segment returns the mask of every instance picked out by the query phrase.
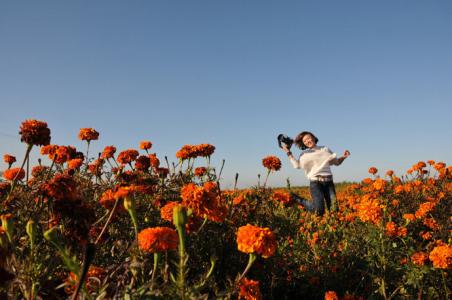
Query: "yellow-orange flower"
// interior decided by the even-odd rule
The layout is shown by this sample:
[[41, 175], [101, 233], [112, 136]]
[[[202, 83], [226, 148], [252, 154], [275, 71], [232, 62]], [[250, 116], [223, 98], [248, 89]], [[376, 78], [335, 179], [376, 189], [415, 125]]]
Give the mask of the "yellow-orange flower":
[[50, 136], [50, 130], [47, 126], [46, 122], [35, 120], [25, 120], [21, 125], [19, 134], [21, 135], [21, 141], [26, 143], [29, 145], [49, 145], [51, 137]]
[[248, 224], [248, 225], [240, 227], [237, 232], [237, 242], [238, 250], [245, 253], [255, 253], [260, 255], [264, 258], [269, 258], [267, 257], [273, 256], [276, 251], [277, 246], [275, 237], [272, 231], [268, 228], [263, 228], [255, 226]]
[[403, 218], [410, 221], [414, 221], [416, 219], [414, 214], [405, 214], [404, 213]]
[[436, 268], [447, 269], [451, 267], [452, 263], [452, 245], [448, 245], [444, 244], [445, 245], [440, 245], [435, 247], [429, 254], [429, 258], [432, 262], [434, 267]]
[[361, 200], [355, 207], [357, 215], [363, 222], [370, 222], [374, 224], [379, 224], [382, 217], [383, 212], [382, 210], [384, 206], [379, 199], [372, 198], [365, 195]]
[[92, 128], [81, 128], [79, 132], [78, 137], [81, 140], [85, 140], [89, 142], [92, 140], [97, 140], [99, 136], [99, 132], [98, 132]]
[[240, 281], [239, 286], [239, 292], [238, 299], [241, 300], [241, 299], [248, 300], [258, 300], [262, 299], [262, 297], [258, 281], [251, 280], [246, 278], [242, 278]]
[[18, 168], [10, 168], [12, 169], [8, 169], [3, 172], [3, 178], [5, 178], [7, 180], [13, 181], [14, 179], [18, 180], [22, 180], [25, 176], [25, 172], [24, 169]]
[[152, 168], [156, 169], [159, 168], [160, 164], [160, 162], [156, 155], [156, 153], [153, 153], [148, 155]]
[[3, 157], [4, 162], [10, 165], [12, 165], [15, 161], [16, 163], [16, 157], [8, 154], [5, 154]]
[[140, 144], [140, 149], [145, 150], [147, 150], [151, 148], [152, 147], [152, 143], [149, 141], [141, 141]]
[[397, 236], [397, 225], [393, 222], [388, 222], [386, 225], [386, 234], [390, 236]]
[[141, 250], [149, 253], [162, 252], [175, 249], [178, 244], [178, 237], [177, 233], [174, 229], [167, 227], [156, 227], [152, 228], [147, 228], [141, 231], [138, 235], [138, 245]]
[[327, 300], [339, 300], [339, 299], [335, 291], [327, 291], [324, 296], [324, 299]]
[[414, 264], [420, 266], [424, 265], [426, 260], [428, 259], [428, 254], [424, 252], [417, 252], [411, 255], [411, 260], [413, 263]]
[[269, 170], [277, 171], [280, 170], [281, 166], [281, 161], [278, 157], [274, 156], [266, 156], [262, 161], [263, 166]]

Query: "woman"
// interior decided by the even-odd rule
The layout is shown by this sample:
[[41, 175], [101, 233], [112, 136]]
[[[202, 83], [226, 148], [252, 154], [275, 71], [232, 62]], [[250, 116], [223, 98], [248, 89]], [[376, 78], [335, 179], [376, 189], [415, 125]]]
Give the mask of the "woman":
[[288, 156], [294, 168], [301, 168], [305, 170], [306, 175], [310, 181], [310, 190], [312, 201], [305, 200], [292, 193], [292, 195], [296, 201], [304, 206], [307, 210], [315, 212], [320, 215], [324, 215], [325, 209], [337, 211], [336, 200], [336, 194], [330, 165], [339, 165], [351, 154], [347, 149], [341, 157], [337, 158], [336, 153], [334, 153], [328, 148], [324, 146], [317, 146], [318, 138], [312, 133], [307, 131], [303, 131], [295, 138], [294, 143], [303, 150], [298, 160], [295, 158], [287, 145], [282, 144], [282, 148]]

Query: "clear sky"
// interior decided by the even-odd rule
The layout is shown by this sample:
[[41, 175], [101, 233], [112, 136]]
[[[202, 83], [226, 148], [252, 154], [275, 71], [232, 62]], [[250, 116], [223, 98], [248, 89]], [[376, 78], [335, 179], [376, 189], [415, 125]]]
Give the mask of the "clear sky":
[[[284, 185], [288, 176], [294, 185], [308, 183], [304, 173], [291, 167], [284, 153], [277, 147], [276, 137], [280, 132], [293, 136], [304, 130], [313, 131], [320, 139], [319, 144], [328, 146], [339, 154], [348, 148], [352, 155], [339, 167], [333, 167], [336, 182], [344, 180], [359, 180], [367, 176], [367, 168], [373, 165], [383, 171], [394, 169], [398, 175], [418, 161], [432, 159], [451, 164], [452, 142], [452, 1], [361, 1], [116, 1], [0, 1], [0, 154], [11, 153], [22, 159], [25, 148], [18, 136], [20, 122], [30, 118], [46, 121], [52, 130], [52, 144], [71, 144], [84, 151], [86, 145], [76, 139], [80, 127], [92, 127], [100, 132], [100, 139], [93, 143], [92, 152], [101, 151], [105, 145], [116, 145], [118, 149], [137, 148], [140, 140], [151, 140], [159, 157], [175, 160], [175, 152], [184, 144], [210, 143], [217, 146], [212, 162], [219, 167], [222, 159], [226, 160], [223, 176], [224, 186], [231, 187], [235, 172], [240, 173], [239, 186], [256, 185], [258, 173], [266, 173], [261, 164], [262, 157], [273, 154], [283, 159], [283, 169], [269, 178], [270, 185]], [[36, 161], [38, 150], [34, 149], [32, 158]], [[7, 168], [2, 161], [0, 169]]]

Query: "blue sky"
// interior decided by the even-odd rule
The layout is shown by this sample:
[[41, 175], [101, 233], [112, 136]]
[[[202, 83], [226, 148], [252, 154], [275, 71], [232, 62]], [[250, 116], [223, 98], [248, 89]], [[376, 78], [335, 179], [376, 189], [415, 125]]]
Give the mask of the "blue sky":
[[[151, 140], [159, 157], [167, 156], [175, 161], [175, 152], [184, 144], [210, 143], [218, 147], [212, 161], [219, 167], [222, 159], [226, 160], [223, 179], [224, 187], [231, 187], [235, 172], [240, 173], [239, 186], [256, 185], [258, 173], [265, 174], [260, 159], [272, 153], [283, 160], [283, 169], [269, 178], [270, 185], [284, 185], [288, 176], [294, 184], [307, 184], [303, 171], [293, 169], [276, 144], [276, 137], [280, 132], [293, 136], [304, 130], [313, 131], [323, 144], [340, 154], [347, 148], [352, 154], [341, 167], [332, 167], [336, 181], [361, 179], [367, 176], [368, 167], [375, 166], [383, 171], [393, 169], [399, 174], [418, 161], [432, 159], [450, 164], [452, 117], [452, 1], [195, 1], [1, 1], [0, 9], [0, 154], [11, 153], [22, 159], [25, 146], [19, 142], [18, 132], [21, 121], [31, 118], [46, 121], [52, 131], [52, 144], [72, 144], [84, 150], [86, 146], [76, 138], [80, 127], [92, 127], [100, 132], [100, 139], [92, 145], [92, 153], [102, 150], [105, 145], [116, 145], [118, 149], [137, 148], [140, 140]], [[32, 158], [36, 161], [38, 150], [34, 149]], [[7, 167], [2, 161], [0, 169]]]

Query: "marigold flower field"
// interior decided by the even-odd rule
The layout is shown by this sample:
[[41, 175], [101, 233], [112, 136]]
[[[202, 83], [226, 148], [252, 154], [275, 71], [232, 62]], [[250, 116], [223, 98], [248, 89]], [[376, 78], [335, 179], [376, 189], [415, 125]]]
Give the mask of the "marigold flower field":
[[[301, 187], [269, 188], [266, 184], [269, 176], [277, 176], [282, 164], [278, 157], [271, 155], [262, 159], [262, 169], [255, 172], [267, 174], [262, 181], [247, 189], [222, 190], [221, 173], [223, 167], [210, 165], [216, 147], [209, 144], [184, 145], [169, 158], [152, 152], [152, 141], [140, 141], [129, 149], [119, 150], [113, 145], [107, 145], [102, 153], [89, 153], [90, 145], [101, 142], [102, 134], [91, 128], [82, 128], [74, 137], [86, 142], [86, 149], [77, 149], [70, 145], [51, 144], [51, 131], [44, 121], [26, 120], [20, 126], [20, 134], [25, 150], [25, 157], [15, 157], [13, 153], [3, 153], [6, 165], [0, 185], [0, 298], [24, 299], [370, 299], [450, 299], [452, 256], [451, 232], [452, 167], [432, 160], [416, 162], [404, 175], [367, 166], [370, 176], [357, 183], [337, 185], [338, 210], [319, 216], [307, 211], [293, 200], [290, 191], [310, 199], [308, 188]], [[31, 151], [39, 152], [50, 163], [34, 162], [29, 159]]]

